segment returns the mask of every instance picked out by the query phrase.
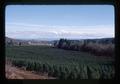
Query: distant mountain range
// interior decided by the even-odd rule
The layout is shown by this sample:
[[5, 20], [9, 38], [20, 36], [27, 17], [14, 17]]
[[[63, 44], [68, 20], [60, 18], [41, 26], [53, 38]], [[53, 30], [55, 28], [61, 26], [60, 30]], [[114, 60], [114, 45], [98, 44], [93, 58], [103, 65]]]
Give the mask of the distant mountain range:
[[7, 37], [5, 38], [6, 42], [8, 42], [12, 40], [14, 42], [28, 42], [25, 40], [16, 39]]
[[31, 38], [31, 40], [17, 39], [6, 37], [5, 40], [6, 44], [10, 44], [11, 43], [15, 45], [20, 45], [18, 44], [27, 45], [48, 45], [53, 43], [53, 41], [48, 41], [44, 40], [46, 41], [42, 40], [32, 40]]
[[[52, 40], [51, 41], [49, 40], [47, 41], [47, 40], [39, 40], [38, 38], [36, 41], [35, 39], [24, 40], [24, 39], [14, 39], [14, 38], [6, 37], [6, 44], [10, 44], [11, 41], [14, 45], [19, 45], [19, 44], [22, 44], [22, 45], [51, 45], [54, 44], [54, 41], [59, 41], [59, 40]], [[101, 38], [101, 39], [79, 39], [79, 40], [76, 40], [76, 41], [80, 41], [80, 40], [86, 40], [86, 41], [97, 41], [101, 43], [101, 42], [105, 42], [108, 41], [108, 42], [111, 42], [114, 43], [114, 38]], [[71, 39], [68, 39], [71, 40]], [[73, 40], [73, 39], [72, 39]], [[75, 41], [75, 40], [74, 41]]]

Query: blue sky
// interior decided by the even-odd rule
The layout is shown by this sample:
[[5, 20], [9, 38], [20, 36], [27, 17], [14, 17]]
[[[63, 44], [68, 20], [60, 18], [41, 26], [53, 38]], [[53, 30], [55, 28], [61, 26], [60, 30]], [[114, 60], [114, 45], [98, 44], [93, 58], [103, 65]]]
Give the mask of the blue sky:
[[36, 5], [8, 5], [6, 8], [5, 16], [5, 20], [6, 24], [5, 23], [6, 32], [6, 36], [13, 38], [22, 39], [31, 39], [56, 38], [67, 38], [74, 39], [93, 38], [99, 38], [110, 37], [114, 37], [114, 7], [110, 5]]

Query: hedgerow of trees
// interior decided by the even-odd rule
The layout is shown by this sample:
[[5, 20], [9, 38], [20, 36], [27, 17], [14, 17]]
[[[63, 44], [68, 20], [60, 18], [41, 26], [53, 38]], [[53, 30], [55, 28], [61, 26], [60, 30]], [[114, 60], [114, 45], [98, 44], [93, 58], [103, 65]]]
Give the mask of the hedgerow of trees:
[[87, 39], [89, 40], [84, 40], [78, 41], [74, 40], [60, 39], [59, 41], [55, 41], [54, 46], [58, 48], [69, 50], [81, 51], [86, 52], [93, 54], [97, 56], [108, 56], [113, 57], [114, 55], [114, 39], [98, 39], [100, 40], [96, 39], [91, 40]]

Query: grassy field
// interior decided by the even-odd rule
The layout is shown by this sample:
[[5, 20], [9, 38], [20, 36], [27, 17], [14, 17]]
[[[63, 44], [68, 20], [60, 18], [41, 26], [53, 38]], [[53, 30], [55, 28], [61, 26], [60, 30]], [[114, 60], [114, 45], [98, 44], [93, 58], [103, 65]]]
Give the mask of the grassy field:
[[15, 66], [19, 66], [19, 67], [23, 66], [26, 67], [27, 70], [33, 70], [39, 72], [46, 72], [50, 75], [58, 78], [59, 79], [107, 79], [111, 78], [110, 79], [114, 77], [114, 59], [109, 57], [104, 57], [94, 56], [91, 54], [78, 51], [74, 51], [59, 49], [48, 46], [7, 46], [6, 49], [6, 58], [12, 61]]

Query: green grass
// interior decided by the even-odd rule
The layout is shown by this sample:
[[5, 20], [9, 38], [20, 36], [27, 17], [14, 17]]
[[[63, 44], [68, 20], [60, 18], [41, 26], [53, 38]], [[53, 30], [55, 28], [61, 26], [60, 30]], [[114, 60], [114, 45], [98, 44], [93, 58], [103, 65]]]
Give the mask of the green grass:
[[74, 62], [77, 63], [89, 63], [87, 62], [92, 63], [111, 63], [115, 60], [113, 58], [107, 57], [99, 57], [91, 55], [91, 54], [78, 51], [72, 51], [60, 49], [50, 47], [46, 46], [14, 46], [10, 47], [7, 47], [6, 50], [6, 56], [12, 58], [28, 59], [33, 60], [33, 59], [37, 61], [41, 61], [45, 62], [49, 61], [54, 62], [58, 62], [59, 64], [63, 63], [63, 64], [67, 62], [68, 63]]
[[[80, 79], [89, 78], [106, 78], [112, 78], [114, 73], [114, 66], [113, 68], [114, 59], [109, 57], [102, 57], [94, 56], [91, 54], [78, 51], [74, 51], [59, 49], [47, 46], [7, 46], [6, 49], [6, 55], [7, 59], [9, 59], [13, 61], [13, 64], [18, 65], [16, 66], [20, 65], [25, 66], [30, 70], [43, 71], [41, 72], [47, 71], [45, 72], [50, 72], [50, 75], [65, 79], [67, 78], [72, 79], [76, 78], [76, 77]], [[109, 68], [111, 69], [106, 72], [105, 70], [106, 67]], [[76, 73], [75, 68], [78, 67], [77, 70], [78, 70]], [[68, 69], [68, 71], [65, 71], [64, 68]], [[66, 76], [66, 74], [69, 74], [69, 76]], [[58, 67], [58, 69], [55, 68], [53, 67]], [[102, 67], [105, 66], [105, 68]], [[85, 75], [86, 73], [88, 75]], [[62, 69], [59, 68], [61, 67]], [[58, 75], [61, 74], [63, 75]], [[41, 65], [41, 69], [40, 67]], [[52, 69], [50, 69], [51, 67]], [[53, 69], [53, 71], [51, 70]], [[83, 73], [84, 75], [82, 75]], [[80, 72], [81, 71], [83, 72]], [[68, 72], [70, 73], [67, 73]], [[97, 73], [94, 73], [95, 72]]]

